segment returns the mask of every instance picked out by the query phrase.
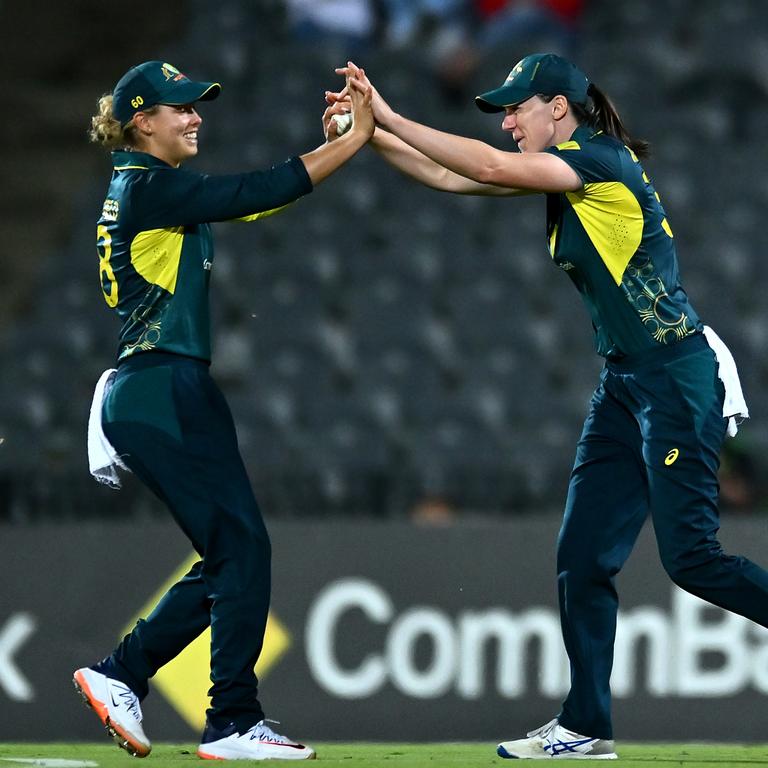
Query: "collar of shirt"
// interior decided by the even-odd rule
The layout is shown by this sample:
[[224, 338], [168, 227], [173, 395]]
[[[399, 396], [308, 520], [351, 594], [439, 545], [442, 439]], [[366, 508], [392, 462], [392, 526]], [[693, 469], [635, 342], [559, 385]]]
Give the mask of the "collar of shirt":
[[173, 168], [168, 163], [148, 153], [130, 150], [116, 150], [112, 152], [112, 157], [114, 170], [142, 169], [159, 168]]
[[597, 131], [589, 125], [579, 125], [572, 135], [570, 140], [581, 143], [585, 143], [602, 131]]

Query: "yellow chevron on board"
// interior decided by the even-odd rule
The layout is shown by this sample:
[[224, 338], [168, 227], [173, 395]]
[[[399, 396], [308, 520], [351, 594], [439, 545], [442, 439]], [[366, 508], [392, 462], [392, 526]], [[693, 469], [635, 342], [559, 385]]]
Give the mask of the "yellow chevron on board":
[[[208, 689], [210, 685], [210, 649], [211, 633], [209, 627], [174, 659], [159, 670], [152, 679], [155, 687], [187, 723], [195, 730], [202, 730], [205, 724], [205, 712], [209, 705]], [[270, 612], [267, 624], [263, 648], [255, 669], [257, 676], [262, 679], [291, 646], [291, 637], [279, 620]], [[146, 603], [123, 631], [123, 635], [131, 631], [139, 618], [146, 617], [172, 585], [179, 581], [200, 558], [193, 552], [176, 570]]]

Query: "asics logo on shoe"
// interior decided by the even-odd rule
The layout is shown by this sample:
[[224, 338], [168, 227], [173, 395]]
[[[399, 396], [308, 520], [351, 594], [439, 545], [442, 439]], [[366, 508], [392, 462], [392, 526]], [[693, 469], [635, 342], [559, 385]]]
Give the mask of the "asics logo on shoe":
[[584, 739], [565, 742], [559, 741], [555, 743], [544, 745], [544, 751], [551, 750], [552, 755], [559, 755], [568, 752], [577, 752], [576, 747], [582, 746], [595, 740], [591, 738]]

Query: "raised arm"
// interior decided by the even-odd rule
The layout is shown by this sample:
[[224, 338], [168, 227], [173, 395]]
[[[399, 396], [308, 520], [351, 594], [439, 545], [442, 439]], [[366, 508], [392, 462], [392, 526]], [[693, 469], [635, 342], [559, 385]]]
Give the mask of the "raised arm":
[[399, 171], [421, 183], [434, 189], [458, 194], [473, 195], [506, 196], [520, 194], [527, 194], [528, 190], [517, 190], [510, 188], [476, 182], [444, 167], [404, 142], [393, 134], [377, 127], [370, 142], [372, 147], [382, 158]]
[[[528, 194], [527, 190], [515, 190], [511, 188], [479, 183], [451, 171], [410, 146], [390, 132], [377, 127], [370, 141], [371, 147], [391, 165], [402, 173], [425, 185], [437, 190], [460, 194], [505, 196], [519, 194]], [[336, 127], [331, 120], [333, 115], [348, 112], [350, 108], [349, 88], [345, 87], [340, 93], [326, 91], [326, 100], [329, 106], [323, 117], [324, 129], [330, 142], [336, 138]], [[386, 107], [386, 103], [366, 78], [363, 71], [359, 70], [361, 81], [371, 88], [372, 106], [377, 102], [380, 110]]]
[[148, 226], [157, 228], [238, 219], [253, 220], [273, 213], [311, 191], [319, 183], [340, 167], [367, 143], [374, 129], [371, 105], [371, 88], [361, 87], [350, 95], [350, 105], [355, 117], [354, 127], [348, 134], [333, 142], [327, 142], [316, 149], [268, 170], [223, 176], [214, 176], [192, 173], [179, 169], [171, 173], [164, 170], [149, 172], [140, 179], [144, 192], [141, 196], [142, 218]]
[[545, 152], [516, 153], [499, 150], [483, 142], [436, 130], [396, 114], [384, 127], [410, 146], [435, 162], [456, 173], [484, 185], [492, 185], [530, 192], [562, 192], [579, 190], [582, 184], [577, 174], [562, 160]]
[[437, 130], [408, 119], [397, 113], [383, 100], [362, 70], [349, 61], [348, 66], [335, 70], [346, 77], [348, 91], [371, 87], [373, 113], [377, 124], [415, 150], [445, 169], [480, 184], [496, 186], [518, 191], [539, 192], [565, 192], [581, 189], [582, 183], [575, 171], [562, 160], [545, 152], [515, 153], [497, 149], [483, 142]]

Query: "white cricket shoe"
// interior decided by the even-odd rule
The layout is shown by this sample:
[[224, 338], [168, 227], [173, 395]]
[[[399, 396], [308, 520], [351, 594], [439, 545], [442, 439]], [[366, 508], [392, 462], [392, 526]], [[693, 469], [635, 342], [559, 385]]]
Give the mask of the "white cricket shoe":
[[617, 755], [614, 750], [614, 741], [588, 737], [566, 729], [560, 725], [556, 718], [543, 726], [527, 734], [527, 738], [499, 743], [497, 753], [501, 758], [540, 759], [562, 758], [569, 759], [616, 759]]
[[151, 752], [151, 744], [142, 727], [142, 713], [138, 697], [127, 685], [115, 679], [109, 678], [89, 667], [79, 669], [74, 673], [73, 682], [75, 687], [89, 707], [93, 709], [117, 744], [135, 757], [145, 757]]
[[268, 723], [277, 723], [271, 720], [262, 720], [254, 726], [241, 734], [232, 727], [220, 732], [208, 724], [203, 735], [202, 741], [197, 751], [198, 756], [205, 759], [260, 760], [291, 760], [314, 759], [316, 755], [313, 749], [274, 732]]

